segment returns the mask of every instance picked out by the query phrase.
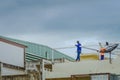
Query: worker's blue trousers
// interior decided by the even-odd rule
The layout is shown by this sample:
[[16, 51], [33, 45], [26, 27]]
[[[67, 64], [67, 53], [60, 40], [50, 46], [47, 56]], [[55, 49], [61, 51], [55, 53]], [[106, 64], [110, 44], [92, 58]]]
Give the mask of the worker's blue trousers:
[[77, 54], [77, 56], [76, 61], [80, 61], [80, 53], [82, 52], [78, 51]]

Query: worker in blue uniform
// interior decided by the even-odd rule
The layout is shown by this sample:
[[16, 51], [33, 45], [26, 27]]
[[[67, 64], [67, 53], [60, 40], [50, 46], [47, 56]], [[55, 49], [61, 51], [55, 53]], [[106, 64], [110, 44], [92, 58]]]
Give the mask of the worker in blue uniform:
[[78, 40], [76, 45], [75, 45], [77, 48], [77, 56], [76, 61], [80, 61], [81, 48], [81, 45]]

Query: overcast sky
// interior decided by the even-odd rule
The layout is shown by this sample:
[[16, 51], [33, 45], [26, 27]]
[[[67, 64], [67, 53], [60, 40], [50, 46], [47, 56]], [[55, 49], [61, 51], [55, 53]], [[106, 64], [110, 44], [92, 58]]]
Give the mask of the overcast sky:
[[[74, 46], [77, 40], [79, 40], [82, 44], [86, 46], [88, 45], [92, 45], [96, 44], [96, 46], [98, 42], [103, 42], [107, 41], [112, 42], [119, 42], [120, 36], [120, 0], [0, 0], [0, 35], [9, 37], [28, 41], [42, 44], [53, 48], [70, 46]], [[75, 54], [75, 50], [71, 51], [73, 49], [67, 49], [67, 54], [71, 55]]]

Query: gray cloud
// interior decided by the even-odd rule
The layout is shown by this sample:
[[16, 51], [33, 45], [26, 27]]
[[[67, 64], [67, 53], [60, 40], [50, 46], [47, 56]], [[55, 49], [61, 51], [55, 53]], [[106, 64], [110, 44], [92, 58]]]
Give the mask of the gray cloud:
[[64, 40], [75, 39], [83, 37], [83, 38], [87, 37], [90, 38], [90, 36], [99, 38], [100, 40], [103, 39], [107, 40], [108, 39], [113, 40], [113, 36], [117, 41], [119, 39], [119, 35], [120, 23], [119, 25], [120, 17], [120, 13], [119, 9], [120, 7], [119, 3], [120, 1], [118, 0], [110, 0], [112, 1], [106, 0], [102, 0], [98, 1], [94, 0], [75, 0], [77, 1], [69, 0], [51, 0], [53, 1], [45, 0], [15, 0], [9, 1], [11, 0], [6, 0], [2, 1], [2, 0], [0, 2], [0, 34], [5, 35], [19, 35], [40, 34], [40, 36], [45, 36], [42, 38], [47, 39], [47, 37], [47, 36], [51, 36], [48, 39], [53, 39], [58, 38], [58, 39], [62, 38]]

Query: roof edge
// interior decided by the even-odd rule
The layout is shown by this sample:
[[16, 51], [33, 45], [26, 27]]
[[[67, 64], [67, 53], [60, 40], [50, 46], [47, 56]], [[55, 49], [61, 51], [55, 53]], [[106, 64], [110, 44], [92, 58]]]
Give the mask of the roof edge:
[[9, 44], [13, 44], [12, 45], [24, 48], [27, 48], [27, 46], [25, 46], [25, 45], [14, 42], [3, 38], [0, 38], [0, 41], [5, 42]]

